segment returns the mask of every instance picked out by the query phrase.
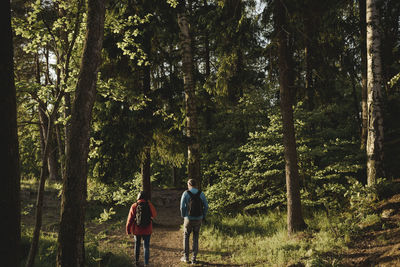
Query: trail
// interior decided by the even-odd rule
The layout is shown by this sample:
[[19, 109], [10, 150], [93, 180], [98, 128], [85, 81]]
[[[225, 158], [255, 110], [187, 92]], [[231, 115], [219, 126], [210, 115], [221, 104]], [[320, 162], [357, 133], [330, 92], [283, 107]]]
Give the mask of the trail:
[[[183, 232], [180, 228], [184, 221], [181, 217], [179, 208], [181, 195], [184, 190], [168, 189], [157, 189], [152, 192], [152, 201], [157, 211], [157, 215], [153, 225], [153, 232], [150, 243], [150, 266], [158, 267], [159, 266], [188, 266], [190, 265], [180, 262], [183, 250]], [[200, 260], [198, 264], [189, 266], [238, 266], [211, 262], [205, 262]], [[201, 260], [202, 245], [200, 241], [199, 246], [199, 257]], [[143, 251], [141, 251], [141, 263], [143, 260]], [[133, 241], [132, 243], [132, 261], [133, 259]]]
[[343, 258], [343, 264], [346, 266], [400, 266], [400, 194], [398, 194], [391, 197], [391, 198], [380, 203], [378, 210], [382, 218], [382, 222], [371, 227], [353, 244]]
[[[152, 200], [157, 212], [157, 216], [153, 222], [153, 231], [150, 242], [150, 266], [183, 266], [180, 261], [182, 254], [182, 232], [180, 228], [182, 221], [179, 208], [181, 193], [182, 195], [183, 190], [166, 189], [162, 190], [160, 189], [155, 189], [152, 193]], [[134, 256], [133, 248], [134, 244], [133, 238], [129, 237], [128, 242], [131, 244], [129, 254], [133, 262]], [[143, 246], [141, 247], [140, 262], [140, 266], [143, 266]]]
[[152, 194], [153, 203], [157, 210], [157, 216], [154, 221], [154, 230], [151, 239], [150, 248], [151, 258], [150, 262], [151, 266], [181, 266], [180, 259], [182, 255], [182, 231], [179, 229], [182, 223], [182, 219], [180, 216], [180, 212], [179, 207], [182, 190], [155, 190]]

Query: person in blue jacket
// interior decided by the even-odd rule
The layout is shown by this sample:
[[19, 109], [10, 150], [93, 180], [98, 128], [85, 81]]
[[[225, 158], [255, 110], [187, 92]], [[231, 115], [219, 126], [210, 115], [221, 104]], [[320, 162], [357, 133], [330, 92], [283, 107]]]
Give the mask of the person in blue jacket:
[[193, 264], [197, 263], [196, 259], [198, 252], [198, 248], [199, 234], [202, 221], [206, 217], [208, 209], [208, 203], [204, 193], [197, 189], [197, 181], [193, 179], [189, 179], [187, 183], [188, 189], [182, 195], [180, 205], [181, 216], [184, 218], [184, 237], [183, 241], [184, 255], [181, 259], [182, 262], [189, 262], [189, 241], [190, 235], [193, 231], [193, 249], [192, 262]]

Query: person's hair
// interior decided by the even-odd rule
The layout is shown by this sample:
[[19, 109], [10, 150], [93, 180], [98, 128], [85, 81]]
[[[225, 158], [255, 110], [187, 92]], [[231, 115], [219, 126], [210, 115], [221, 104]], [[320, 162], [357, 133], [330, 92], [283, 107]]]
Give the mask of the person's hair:
[[146, 192], [143, 191], [139, 192], [139, 193], [137, 197], [137, 200], [142, 200], [140, 199], [144, 200], [148, 200], [148, 198]]
[[188, 182], [189, 185], [193, 187], [197, 186], [197, 181], [193, 179], [189, 179]]

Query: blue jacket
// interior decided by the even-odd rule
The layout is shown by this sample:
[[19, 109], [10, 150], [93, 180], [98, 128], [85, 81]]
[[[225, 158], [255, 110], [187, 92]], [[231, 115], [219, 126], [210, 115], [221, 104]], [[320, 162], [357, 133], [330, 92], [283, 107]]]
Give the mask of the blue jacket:
[[[208, 203], [204, 193], [202, 192], [201, 191], [200, 197], [203, 203], [203, 215], [198, 217], [196, 217], [188, 216], [188, 212], [187, 207], [189, 203], [190, 197], [189, 193], [186, 190], [182, 195], [180, 205], [181, 216], [190, 220], [200, 220], [204, 218], [205, 218], [206, 215], [208, 210]], [[191, 193], [196, 194], [198, 191], [198, 189], [194, 188], [190, 189]]]

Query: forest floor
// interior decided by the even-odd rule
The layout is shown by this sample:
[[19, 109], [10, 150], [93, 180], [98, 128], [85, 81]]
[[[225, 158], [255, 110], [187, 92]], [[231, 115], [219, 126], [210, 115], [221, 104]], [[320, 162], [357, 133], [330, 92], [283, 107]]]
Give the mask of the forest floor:
[[[332, 259], [337, 258], [337, 266], [400, 266], [400, 193], [378, 204], [378, 211], [381, 215], [381, 221], [363, 230], [362, 234], [340, 255], [326, 255]], [[183, 221], [180, 216], [179, 205], [181, 195], [184, 190], [168, 189], [155, 189], [152, 198], [158, 214], [154, 222], [154, 229], [151, 237], [150, 256], [150, 266], [186, 266], [181, 262], [183, 234], [181, 227]], [[118, 255], [126, 261], [133, 262], [133, 248], [134, 244], [133, 237], [125, 234], [125, 222], [129, 207], [117, 210], [119, 219], [104, 222], [100, 224], [92, 220], [87, 223], [87, 234], [92, 240], [95, 235], [103, 232], [104, 236], [99, 238], [98, 245], [100, 250], [109, 251], [109, 254]], [[59, 211], [59, 199], [55, 190], [46, 193], [42, 232], [56, 234], [57, 230]], [[196, 266], [238, 266], [229, 264], [231, 255], [223, 255], [216, 251], [207, 251], [200, 242], [199, 262]], [[22, 217], [23, 226], [34, 225], [34, 212], [35, 194], [34, 189], [27, 190], [22, 188], [22, 206], [25, 211], [30, 206], [30, 212], [26, 212]], [[107, 254], [103, 255], [102, 266], [114, 266], [111, 262], [107, 260]], [[213, 255], [219, 255], [218, 260], [214, 259]], [[141, 263], [143, 260], [143, 251], [141, 251]], [[101, 211], [104, 207], [96, 207]], [[299, 262], [296, 266], [303, 266]], [[130, 266], [124, 264], [121, 266]]]
[[377, 212], [381, 215], [381, 222], [373, 225], [365, 229], [360, 237], [353, 241], [347, 252], [342, 257], [342, 264], [345, 266], [400, 266], [400, 194], [396, 194], [389, 199], [381, 202], [379, 204]]

